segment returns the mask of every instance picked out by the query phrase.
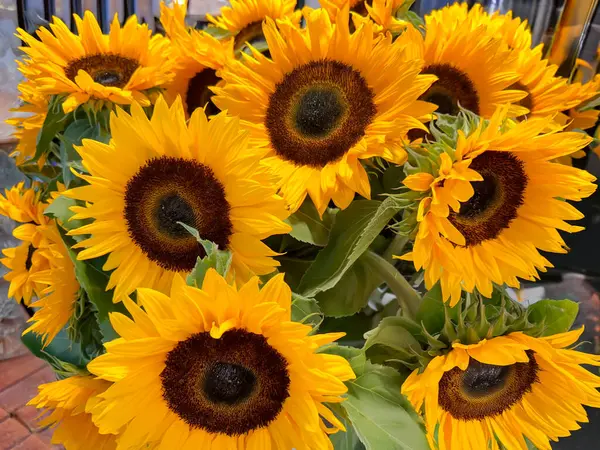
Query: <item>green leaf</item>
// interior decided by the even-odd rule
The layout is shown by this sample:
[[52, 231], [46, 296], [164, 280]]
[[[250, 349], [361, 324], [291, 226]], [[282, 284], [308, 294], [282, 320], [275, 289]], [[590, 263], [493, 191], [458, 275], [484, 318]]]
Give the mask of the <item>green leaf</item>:
[[90, 222], [82, 220], [69, 220], [74, 214], [69, 208], [77, 205], [77, 201], [61, 195], [52, 201], [52, 202], [45, 210], [44, 214], [57, 220], [64, 229], [69, 230], [81, 227], [82, 226]]
[[313, 327], [313, 331], [317, 330], [323, 320], [323, 315], [316, 300], [313, 298], [307, 298], [294, 293], [292, 295], [292, 319], [293, 321], [309, 325]]
[[405, 174], [403, 166], [392, 165], [386, 169], [383, 175], [383, 187], [385, 192], [390, 193], [395, 193], [403, 186], [402, 182], [405, 177]]
[[51, 144], [60, 132], [62, 132], [67, 125], [68, 119], [71, 115], [66, 115], [62, 108], [62, 99], [55, 95], [50, 102], [44, 123], [38, 135], [35, 154], [32, 162], [38, 161], [41, 156], [49, 153], [51, 149]]
[[202, 239], [196, 229], [181, 222], [177, 222], [182, 226], [191, 234], [193, 235], [202, 246], [206, 254], [203, 258], [198, 257], [195, 267], [188, 276], [186, 281], [189, 285], [201, 288], [206, 274], [209, 269], [213, 268], [223, 277], [227, 274], [231, 265], [232, 257], [232, 252], [219, 250], [217, 244], [207, 240]]
[[331, 215], [326, 212], [322, 221], [319, 214], [312, 201], [305, 201], [298, 211], [297, 211], [286, 220], [292, 227], [291, 236], [300, 241], [314, 245], [323, 247], [327, 245], [328, 240], [331, 227]]
[[281, 266], [279, 268], [280, 272], [284, 273], [286, 282], [293, 291], [297, 291], [297, 289], [302, 277], [311, 265], [312, 261], [299, 258], [294, 258], [284, 255], [275, 258], [280, 262]]
[[323, 312], [326, 316], [337, 317], [343, 317], [352, 315], [361, 310], [367, 303], [372, 293], [382, 282], [382, 278], [375, 272], [371, 270], [367, 260], [362, 255], [343, 275], [335, 288], [319, 293], [315, 296]]
[[331, 441], [335, 450], [364, 450], [365, 448], [359, 438], [350, 421], [342, 417], [340, 420], [346, 428], [346, 432], [340, 431], [330, 436]]
[[27, 348], [37, 357], [46, 361], [55, 367], [55, 358], [64, 363], [70, 364], [80, 369], [84, 369], [89, 361], [84, 355], [79, 344], [74, 342], [69, 339], [65, 328], [57, 334], [57, 336], [43, 349], [42, 341], [40, 336], [32, 332], [24, 334], [21, 339]]
[[335, 343], [323, 347], [320, 351], [323, 353], [331, 354], [341, 356], [347, 360], [348, 360], [354, 372], [358, 376], [364, 373], [365, 367], [367, 362], [365, 354], [362, 349], [354, 347], [346, 346]]
[[[106, 291], [106, 287], [108, 283], [109, 277], [105, 272], [101, 271], [94, 267], [91, 261], [81, 261], [77, 260], [77, 253], [71, 248], [75, 243], [72, 237], [68, 236], [60, 226], [58, 228], [71, 260], [73, 262], [77, 279], [81, 287], [86, 293], [88, 298], [96, 309], [97, 319], [101, 330], [106, 330], [110, 325], [108, 317], [110, 312], [119, 312], [127, 315], [127, 311], [122, 302], [117, 303], [113, 303], [112, 298], [112, 291]], [[105, 335], [103, 341], [107, 340]]]
[[410, 351], [410, 349], [417, 351], [421, 349], [421, 345], [411, 332], [406, 329], [406, 325], [407, 319], [400, 317], [388, 317], [383, 319], [377, 327], [365, 334], [366, 341], [364, 348], [366, 352], [374, 346], [385, 346], [392, 350], [398, 350], [403, 352]]
[[326, 291], [336, 286], [343, 276], [360, 256], [365, 252], [376, 237], [400, 209], [396, 202], [389, 197], [383, 202], [368, 200], [361, 200], [353, 202], [348, 208], [338, 213], [326, 247], [322, 249], [301, 280], [299, 288], [300, 293], [308, 297], [314, 296], [318, 293]]
[[86, 358], [92, 359], [102, 353], [103, 349], [103, 336], [98, 322], [96, 309], [83, 290], [80, 290], [80, 295], [75, 304], [73, 313], [69, 321], [68, 330], [68, 336], [71, 340], [80, 344], [81, 350]]
[[99, 124], [95, 123], [91, 123], [86, 119], [77, 119], [68, 125], [65, 129], [62, 136], [62, 140], [66, 143], [66, 151], [68, 159], [67, 161], [81, 160], [79, 153], [74, 149], [74, 145], [81, 145], [82, 139], [87, 138], [93, 138], [94, 136], [99, 134]]
[[[442, 298], [441, 284], [438, 283], [423, 296], [421, 303], [416, 316], [416, 321], [424, 326], [428, 333], [433, 334], [439, 333], [443, 329], [445, 322], [445, 307]], [[450, 318], [456, 321], [459, 313], [459, 306], [455, 306], [454, 308], [449, 308]]]
[[65, 186], [68, 187], [76, 178], [71, 171], [71, 167], [80, 170], [84, 170], [81, 161], [81, 157], [74, 147], [81, 145], [83, 139], [91, 139], [103, 142], [107, 142], [107, 133], [103, 131], [99, 123], [95, 121], [91, 118], [86, 117], [77, 119], [68, 125], [60, 139], [60, 156]]
[[367, 361], [362, 371], [357, 373], [357, 378], [346, 383], [348, 387], [348, 399], [340, 404], [345, 410], [357, 433], [367, 450], [429, 450], [424, 428], [421, 420], [408, 401], [400, 392], [402, 378], [400, 374], [391, 368], [373, 364]]
[[579, 309], [578, 303], [570, 300], [552, 300], [551, 299], [538, 301], [528, 307], [528, 320], [533, 323], [538, 324], [544, 324], [542, 336], [548, 336], [565, 332], [570, 330], [577, 316]]

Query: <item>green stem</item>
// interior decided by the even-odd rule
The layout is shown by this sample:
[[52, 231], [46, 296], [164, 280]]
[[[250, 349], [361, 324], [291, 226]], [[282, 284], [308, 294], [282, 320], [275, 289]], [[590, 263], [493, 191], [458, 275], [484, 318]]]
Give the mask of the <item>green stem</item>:
[[367, 251], [363, 256], [370, 266], [384, 281], [390, 289], [396, 296], [399, 304], [407, 316], [414, 319], [418, 310], [421, 300], [419, 295], [396, 268], [382, 257], [371, 251]]
[[393, 256], [400, 256], [402, 253], [404, 248], [408, 242], [409, 239], [406, 235], [396, 234], [394, 238], [388, 247], [384, 252], [383, 257], [387, 262], [392, 263], [393, 261]]

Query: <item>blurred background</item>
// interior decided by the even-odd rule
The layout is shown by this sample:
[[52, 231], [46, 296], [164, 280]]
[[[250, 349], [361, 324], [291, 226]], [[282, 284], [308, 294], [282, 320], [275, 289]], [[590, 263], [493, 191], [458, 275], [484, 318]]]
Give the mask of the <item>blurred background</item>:
[[[17, 25], [31, 32], [45, 24], [55, 14], [73, 27], [72, 14], [90, 10], [97, 16], [105, 31], [115, 13], [122, 19], [133, 14], [159, 31], [159, 0], [0, 0], [0, 188], [8, 187], [20, 180], [21, 176], [8, 156], [14, 142], [11, 137], [12, 129], [3, 122], [11, 115], [10, 109], [19, 105], [17, 87], [20, 77], [14, 60], [21, 55], [17, 47], [21, 44], [13, 35]], [[584, 82], [599, 71], [600, 9], [598, 0], [492, 0], [480, 2], [490, 11], [506, 12], [512, 10], [514, 14], [529, 21], [535, 45], [543, 43], [546, 54], [551, 61], [559, 66], [559, 74], [568, 77], [583, 59], [591, 66], [579, 74]], [[571, 299], [581, 303], [578, 323], [586, 325], [586, 351], [600, 352], [600, 192], [578, 205], [585, 216], [585, 231], [564, 237], [572, 250], [568, 255], [547, 255], [555, 267], [542, 276], [542, 280], [534, 286], [525, 286], [519, 295], [526, 302], [533, 302], [542, 298]], [[26, 316], [20, 306], [6, 298], [7, 284], [0, 278], [0, 360], [14, 357], [24, 351], [18, 339]], [[591, 424], [583, 424], [583, 431], [553, 447], [560, 450], [573, 450], [599, 448], [600, 410], [590, 411]], [[189, 0], [188, 24], [201, 28], [206, 25], [206, 13], [218, 14], [219, 8], [226, 4], [227, 0]], [[436, 0], [416, 0], [411, 9], [421, 15], [452, 2]], [[0, 216], [0, 249], [14, 245], [11, 234], [14, 225]], [[576, 160], [576, 164], [600, 177], [600, 160], [592, 151], [586, 159]], [[299, 0], [299, 6], [319, 7], [318, 0]], [[0, 277], [4, 274], [0, 265]]]

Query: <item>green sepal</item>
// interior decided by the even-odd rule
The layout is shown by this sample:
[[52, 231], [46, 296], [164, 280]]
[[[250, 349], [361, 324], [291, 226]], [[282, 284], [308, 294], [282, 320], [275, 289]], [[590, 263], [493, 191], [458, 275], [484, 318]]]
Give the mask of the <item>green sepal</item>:
[[[442, 300], [442, 293], [438, 283], [424, 296], [414, 322], [407, 318], [389, 318], [382, 320], [378, 327], [365, 335], [367, 342], [365, 349], [366, 355], [374, 362], [389, 365], [400, 370], [402, 366], [412, 369], [426, 366], [431, 359], [448, 352], [455, 341], [467, 345], [519, 331], [538, 337], [549, 328], [552, 334], [568, 329], [574, 319], [574, 310], [570, 303], [555, 302], [547, 305], [543, 303], [529, 312], [521, 305], [509, 297], [504, 288], [496, 287], [491, 298], [486, 298], [476, 291], [472, 294], [464, 293], [458, 304], [452, 307]], [[552, 322], [553, 326], [558, 319], [561, 327], [548, 326], [544, 320], [546, 316], [556, 318]], [[547, 308], [553, 308], [551, 313], [541, 312]], [[415, 340], [406, 338], [408, 332]]]
[[204, 257], [198, 257], [194, 268], [187, 277], [186, 281], [188, 285], [201, 288], [207, 271], [211, 268], [215, 269], [221, 276], [225, 277], [228, 273], [231, 265], [232, 257], [232, 253], [227, 250], [219, 250], [217, 244], [207, 240], [202, 239], [196, 229], [178, 221], [178, 224], [184, 227], [190, 234], [194, 236], [203, 248], [206, 254]]

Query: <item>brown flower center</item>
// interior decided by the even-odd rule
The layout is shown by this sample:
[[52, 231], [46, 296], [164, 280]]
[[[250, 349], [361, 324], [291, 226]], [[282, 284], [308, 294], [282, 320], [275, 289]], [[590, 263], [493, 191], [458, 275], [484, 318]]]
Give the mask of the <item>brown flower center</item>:
[[28, 249], [28, 251], [25, 263], [25, 268], [28, 272], [31, 269], [32, 265], [32, 258], [36, 249], [35, 248], [33, 245], [29, 244]]
[[165, 269], [176, 271], [192, 271], [198, 258], [206, 255], [203, 248], [197, 241], [180, 223], [185, 224], [196, 229], [202, 238], [214, 242], [222, 249], [227, 248], [232, 231], [232, 225], [229, 214], [230, 206], [226, 199], [223, 186], [215, 177], [210, 168], [194, 160], [162, 156], [149, 161], [129, 180], [126, 186], [124, 214], [131, 238], [147, 257]]
[[265, 121], [272, 145], [278, 155], [282, 158], [298, 165], [305, 165], [320, 168], [331, 162], [338, 160], [345, 154], [364, 136], [366, 128], [372, 121], [377, 111], [374, 102], [374, 94], [361, 74], [350, 66], [338, 61], [322, 60], [311, 62], [296, 68], [285, 76], [270, 97]]
[[196, 74], [189, 82], [186, 97], [186, 101], [187, 111], [190, 116], [197, 108], [203, 108], [206, 106], [205, 113], [209, 116], [217, 114], [221, 111], [212, 101], [213, 93], [210, 89], [210, 87], [215, 86], [222, 80], [216, 75], [216, 71], [209, 68], [207, 68]]
[[[529, 90], [525, 85], [520, 82], [515, 82], [506, 89], [520, 90], [526, 92], [527, 96], [517, 102], [518, 105], [527, 108], [531, 112], [534, 108], [534, 103], [533, 98]], [[517, 118], [519, 120], [524, 120], [526, 117], [526, 115], [522, 115]]]
[[245, 46], [247, 42], [248, 43], [252, 44], [258, 40], [264, 39], [264, 36], [262, 28], [262, 20], [256, 21], [249, 24], [241, 30], [238, 33], [235, 37], [234, 42], [234, 50], [238, 50]]
[[472, 358], [465, 372], [457, 367], [445, 373], [440, 380], [438, 400], [441, 407], [456, 419], [465, 420], [480, 420], [498, 415], [520, 401], [525, 394], [531, 391], [531, 387], [537, 380], [539, 368], [533, 351], [526, 351], [530, 360], [526, 363], [518, 363], [506, 366], [500, 366], [481, 363]]
[[368, 15], [368, 11], [365, 5], [366, 4], [366, 0], [357, 0], [359, 1], [355, 1], [355, 3], [350, 9], [351, 11], [361, 15], [363, 16], [367, 16]]
[[87, 56], [74, 60], [70, 61], [65, 70], [65, 74], [70, 80], [74, 81], [79, 71], [82, 70], [88, 73], [95, 82], [107, 87], [114, 87], [123, 88], [129, 81], [133, 74], [139, 66], [139, 62], [134, 59], [113, 54], [96, 54]]
[[476, 171], [482, 176], [484, 180], [471, 183], [475, 192], [470, 199], [462, 204], [458, 213], [452, 212], [448, 218], [465, 238], [467, 247], [476, 245], [487, 240], [495, 239], [503, 230], [509, 227], [511, 222], [516, 218], [519, 207], [523, 204], [528, 178], [525, 172], [523, 162], [512, 153], [496, 151], [486, 151], [472, 161], [470, 168]]
[[419, 97], [420, 99], [438, 105], [437, 112], [443, 114], [457, 115], [460, 111], [459, 105], [463, 108], [471, 111], [476, 114], [479, 114], [479, 96], [470, 78], [463, 72], [454, 67], [449, 64], [435, 64], [424, 67], [423, 73], [436, 75], [438, 79], [426, 92]]
[[170, 409], [191, 427], [205, 430], [212, 433], [222, 433], [231, 436], [245, 434], [252, 430], [266, 426], [278, 416], [289, 393], [290, 380], [285, 358], [267, 342], [264, 336], [239, 329], [226, 331], [219, 339], [213, 339], [208, 332], [196, 334], [181, 342], [166, 356], [165, 368], [161, 374], [164, 398]]

